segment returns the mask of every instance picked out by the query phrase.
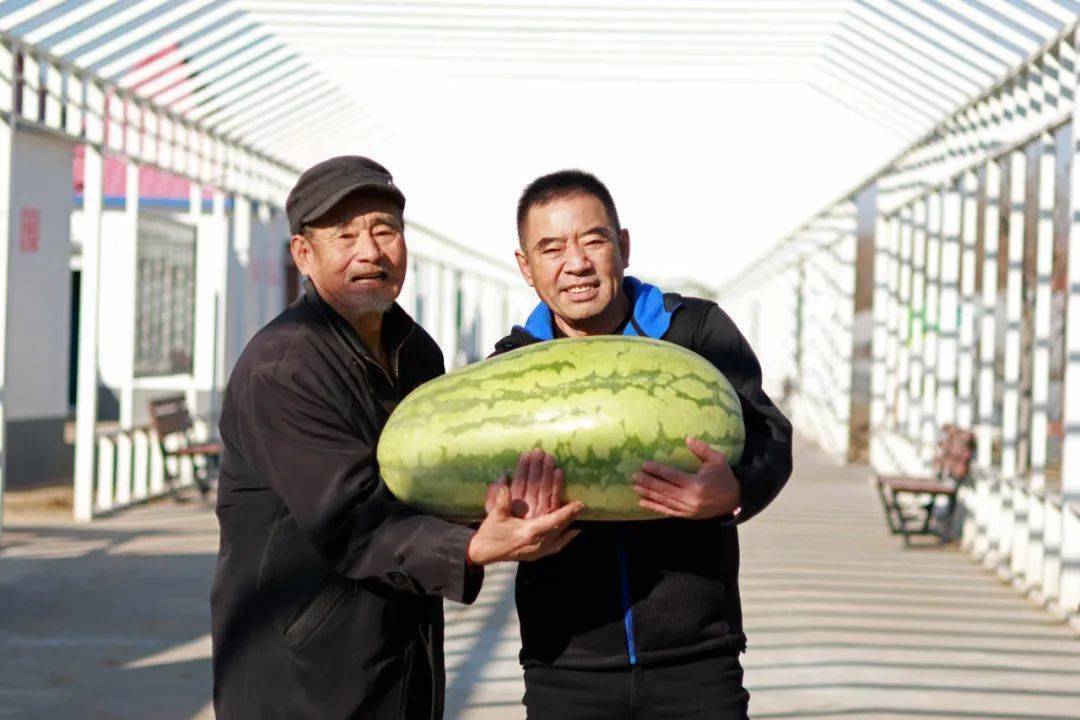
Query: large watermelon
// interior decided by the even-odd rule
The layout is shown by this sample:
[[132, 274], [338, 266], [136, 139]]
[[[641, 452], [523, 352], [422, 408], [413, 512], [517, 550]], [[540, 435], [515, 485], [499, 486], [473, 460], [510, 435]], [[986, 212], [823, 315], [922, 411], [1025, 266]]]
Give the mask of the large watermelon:
[[745, 436], [740, 403], [728, 380], [702, 357], [679, 346], [658, 340], [621, 336], [600, 336], [549, 341], [531, 345], [444, 375], [417, 388], [394, 411], [381, 435], [377, 457], [383, 478], [397, 498], [435, 514], [468, 520], [482, 517], [486, 486], [513, 468], [520, 453], [537, 446], [554, 455], [565, 474], [567, 500], [582, 500], [588, 507], [580, 518], [591, 520], [653, 519], [660, 516], [639, 506], [629, 478], [646, 460], [654, 460], [692, 471], [701, 464], [685, 445], [687, 434], [703, 439], [735, 462], [741, 456]]

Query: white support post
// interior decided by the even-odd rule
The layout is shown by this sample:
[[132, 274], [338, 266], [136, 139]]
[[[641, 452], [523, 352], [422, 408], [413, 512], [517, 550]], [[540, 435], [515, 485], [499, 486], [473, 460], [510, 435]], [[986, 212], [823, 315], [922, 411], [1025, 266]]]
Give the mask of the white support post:
[[978, 303], [976, 292], [978, 205], [979, 179], [975, 173], [969, 172], [962, 177], [961, 185], [962, 199], [960, 281], [960, 312], [957, 391], [958, 398], [957, 423], [960, 427], [970, 430], [974, 422], [974, 404], [973, 399], [977, 348], [975, 343]]
[[149, 458], [150, 462], [148, 495], [155, 496], [162, 494], [165, 490], [165, 459], [161, 451], [159, 443], [159, 439], [156, 433], [151, 433], [151, 441], [149, 449]]
[[895, 428], [898, 419], [897, 396], [896, 390], [899, 376], [900, 328], [900, 313], [904, 310], [899, 304], [899, 286], [902, 269], [901, 258], [901, 222], [899, 217], [895, 215], [890, 218], [884, 235], [887, 244], [885, 249], [890, 258], [885, 290], [886, 343], [884, 363], [883, 396], [884, 414], [878, 427]]
[[74, 481], [74, 517], [79, 522], [89, 521], [93, 514], [96, 435], [98, 400], [98, 344], [100, 257], [102, 236], [101, 223], [103, 208], [104, 174], [103, 154], [99, 143], [104, 141], [103, 115], [104, 111], [104, 92], [91, 82], [86, 84], [87, 113], [87, 142], [85, 147], [83, 207], [85, 232], [82, 251], [77, 389], [75, 472]]
[[[1070, 222], [1065, 289], [1066, 293], [1065, 326], [1065, 369], [1063, 411], [1063, 430], [1061, 470], [1062, 495], [1065, 506], [1063, 510], [1061, 546], [1061, 576], [1060, 593], [1061, 603], [1066, 612], [1080, 613], [1080, 515], [1080, 437], [1080, 223], [1077, 219], [1080, 208], [1080, 157], [1077, 153], [1077, 142], [1080, 137], [1080, 94], [1074, 93], [1074, 107], [1071, 128], [1072, 136], [1069, 145], [1073, 152], [1070, 207], [1069, 214]], [[1080, 32], [1076, 40], [1080, 43]]]
[[921, 458], [925, 451], [920, 442], [924, 414], [922, 404], [925, 360], [924, 355], [925, 318], [927, 234], [926, 230], [927, 214], [927, 204], [924, 198], [914, 202], [911, 300], [910, 305], [911, 320], [910, 327], [910, 369], [908, 393], [910, 406], [906, 435], [918, 449]]
[[977, 459], [981, 467], [989, 469], [993, 462], [992, 448], [996, 431], [994, 417], [994, 396], [997, 382], [995, 370], [996, 352], [996, 331], [998, 311], [998, 289], [999, 241], [1000, 233], [999, 210], [1002, 180], [999, 162], [992, 160], [985, 165], [985, 215], [983, 245], [984, 249], [979, 339], [978, 390]]
[[114, 495], [113, 491], [116, 474], [116, 445], [111, 437], [101, 436], [98, 440], [96, 503], [95, 511], [100, 512], [106, 512], [112, 509], [114, 505]]
[[1002, 408], [1002, 453], [1000, 471], [1003, 478], [1013, 478], [1017, 476], [1019, 464], [1018, 445], [1019, 415], [1020, 411], [1021, 333], [1023, 302], [1023, 274], [1022, 270], [1024, 250], [1024, 206], [1026, 179], [1026, 157], [1024, 151], [1018, 150], [1010, 154], [1009, 196], [1007, 201], [1009, 209], [1008, 268], [1005, 298], [1004, 385]]
[[229, 304], [231, 319], [227, 347], [227, 368], [230, 368], [251, 335], [257, 329], [255, 312], [258, 307], [254, 301], [251, 279], [251, 267], [256, 250], [253, 246], [253, 214], [252, 199], [240, 193], [233, 195], [233, 222], [232, 237], [233, 251], [230, 255], [229, 294], [232, 300]]
[[[6, 479], [7, 441], [6, 427], [7, 411], [7, 383], [6, 360], [8, 325], [9, 250], [11, 245], [13, 225], [12, 212], [12, 161], [16, 121], [13, 111], [14, 87], [9, 80], [6, 86], [0, 80], [0, 110], [6, 111], [0, 118], [0, 544], [3, 539], [4, 488]], [[6, 45], [0, 44], [0, 78], [14, 78], [14, 55]]]
[[134, 424], [135, 401], [135, 346], [138, 329], [135, 325], [136, 309], [138, 302], [138, 225], [139, 203], [139, 166], [137, 162], [130, 160], [125, 163], [124, 174], [124, 229], [120, 239], [121, 251], [118, 255], [124, 264], [120, 269], [120, 277], [127, 277], [123, 284], [123, 314], [113, 319], [121, 327], [133, 328], [120, 334], [124, 370], [120, 390], [120, 425], [125, 431]]
[[[196, 417], [205, 418], [209, 410], [201, 401], [199, 393], [200, 389], [209, 390], [212, 371], [215, 361], [210, 352], [213, 343], [206, 341], [207, 335], [213, 337], [213, 331], [207, 333], [206, 329], [214, 323], [208, 298], [213, 292], [207, 292], [207, 285], [212, 284], [204, 268], [209, 264], [202, 258], [212, 244], [207, 239], [201, 228], [203, 186], [192, 180], [189, 185], [189, 198], [188, 221], [196, 231], [195, 312], [194, 356], [190, 383], [186, 393], [190, 412]], [[185, 159], [187, 170], [193, 174], [196, 169], [193, 156], [189, 153]]]
[[216, 282], [217, 290], [214, 317], [215, 326], [214, 339], [214, 366], [211, 381], [211, 390], [214, 401], [210, 410], [212, 423], [216, 423], [220, 410], [219, 403], [227, 375], [227, 350], [229, 334], [229, 320], [228, 305], [230, 300], [228, 287], [231, 250], [229, 238], [229, 225], [226, 213], [226, 194], [220, 187], [216, 187], [213, 192], [212, 207], [213, 231], [213, 241], [217, 246], [214, 251], [218, 264]]
[[936, 417], [937, 405], [940, 305], [942, 246], [942, 192], [933, 190], [927, 197], [925, 280], [925, 307], [923, 315], [923, 378], [921, 403], [922, 421], [917, 438], [922, 451], [922, 459], [929, 464], [935, 452], [937, 429], [940, 419]]
[[136, 336], [138, 332], [136, 325], [138, 297], [138, 241], [140, 189], [139, 179], [140, 167], [137, 162], [128, 160], [126, 164], [125, 181], [125, 213], [123, 235], [120, 239], [122, 247], [119, 257], [124, 264], [123, 270], [128, 279], [123, 285], [123, 312], [117, 320], [121, 327], [129, 328], [128, 332], [118, 334], [123, 347], [122, 354], [124, 370], [121, 377], [119, 418], [121, 431], [116, 438], [114, 447], [116, 456], [116, 490], [115, 499], [118, 504], [126, 504], [130, 499], [133, 457], [131, 436], [128, 431], [134, 423], [134, 364]]
[[874, 283], [871, 391], [871, 431], [885, 426], [887, 415], [887, 380], [889, 372], [889, 351], [891, 344], [892, 317], [891, 312], [891, 281], [894, 277], [895, 250], [894, 245], [893, 224], [889, 218], [879, 217], [874, 262]]
[[1032, 369], [1030, 441], [1031, 488], [1038, 490], [1045, 488], [1048, 446], [1050, 355], [1052, 308], [1050, 277], [1052, 273], [1054, 232], [1053, 214], [1056, 190], [1055, 179], [1055, 144], [1052, 138], [1045, 138], [1040, 142], [1038, 210], [1035, 271], [1036, 275]]
[[935, 414], [937, 424], [956, 422], [957, 400], [958, 344], [959, 320], [959, 288], [961, 256], [960, 246], [962, 199], [959, 188], [954, 185], [943, 191], [942, 223], [937, 323], [938, 331], [938, 353]]
[[444, 266], [441, 269], [441, 277], [439, 299], [440, 306], [436, 310], [440, 317], [440, 344], [442, 348], [445, 363], [448, 370], [456, 366], [458, 343], [457, 316], [458, 274], [454, 267]]
[[141, 500], [147, 498], [149, 491], [149, 472], [150, 444], [151, 436], [147, 431], [141, 430], [136, 432], [133, 441], [133, 468], [132, 491], [132, 500]]
[[1012, 540], [1010, 550], [1011, 556], [1002, 560], [1008, 569], [1004, 576], [1012, 581], [1014, 585], [1026, 591], [1028, 579], [1026, 571], [1029, 554], [1030, 526], [1030, 506], [1034, 497], [1025, 488], [1015, 485], [1010, 487], [1012, 514]]
[[898, 355], [894, 394], [896, 405], [896, 415], [895, 428], [901, 435], [907, 424], [910, 413], [910, 398], [908, 390], [911, 374], [911, 344], [913, 321], [911, 309], [913, 242], [913, 215], [910, 207], [905, 207], [898, 214], [900, 233], [899, 250], [898, 295], [895, 307], [898, 330]]

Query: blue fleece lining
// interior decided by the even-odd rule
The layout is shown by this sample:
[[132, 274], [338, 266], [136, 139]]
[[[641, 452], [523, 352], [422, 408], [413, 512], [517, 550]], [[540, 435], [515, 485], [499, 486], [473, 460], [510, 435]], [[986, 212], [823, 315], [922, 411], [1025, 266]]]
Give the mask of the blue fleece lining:
[[[663, 292], [659, 288], [641, 281], [631, 276], [625, 276], [622, 288], [634, 306], [632, 315], [634, 322], [628, 323], [623, 332], [624, 335], [637, 336], [635, 324], [650, 338], [661, 339], [670, 327], [672, 313], [665, 309]], [[539, 340], [550, 340], [554, 338], [553, 316], [549, 308], [541, 301], [531, 313], [524, 326], [524, 330]]]

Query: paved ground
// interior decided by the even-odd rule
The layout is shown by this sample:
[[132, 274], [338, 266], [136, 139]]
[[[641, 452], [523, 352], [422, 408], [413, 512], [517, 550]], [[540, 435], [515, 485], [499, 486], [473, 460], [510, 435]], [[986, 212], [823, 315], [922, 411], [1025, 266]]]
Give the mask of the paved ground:
[[[743, 595], [751, 647], [744, 659], [754, 718], [1010, 718], [1022, 720], [1080, 718], [1080, 639], [1051, 616], [1033, 607], [955, 551], [935, 548], [905, 550], [886, 534], [863, 471], [834, 467], [811, 448], [799, 448], [796, 477], [775, 505], [743, 530]], [[217, 539], [212, 515], [194, 503], [154, 505], [77, 529], [49, 514], [9, 523], [0, 557], [0, 718], [208, 718], [209, 652], [207, 599]], [[523, 717], [511, 570], [492, 572], [479, 600], [472, 608], [448, 607], [448, 718], [512, 720]]]

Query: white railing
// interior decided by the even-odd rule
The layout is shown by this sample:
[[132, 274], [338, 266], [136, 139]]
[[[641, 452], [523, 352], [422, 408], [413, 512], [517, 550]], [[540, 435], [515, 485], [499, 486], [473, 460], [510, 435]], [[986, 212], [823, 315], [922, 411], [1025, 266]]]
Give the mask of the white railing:
[[1048, 608], [1060, 617], [1070, 619], [1080, 628], [1080, 506], [1015, 480], [1005, 480], [984, 475], [960, 490], [958, 523], [960, 528], [961, 546], [985, 567], [995, 572], [999, 578]]
[[[961, 548], [987, 569], [1063, 619], [1070, 619], [1080, 631], [1080, 504], [1066, 500], [1059, 493], [1033, 487], [1026, 478], [1004, 479], [996, 466], [975, 463], [970, 480], [959, 487], [956, 514], [953, 519], [952, 536], [959, 538]], [[874, 468], [883, 473], [918, 473], [927, 471], [921, 460], [921, 442], [896, 431], [876, 429], [873, 440]]]
[[[157, 434], [149, 424], [127, 428], [98, 430], [96, 464], [93, 482], [93, 515], [98, 516], [153, 499], [194, 484], [196, 469], [192, 457], [165, 457]], [[208, 425], [205, 421], [195, 421], [194, 435], [206, 438]], [[180, 442], [180, 437], [166, 438], [166, 447], [171, 450]]]

